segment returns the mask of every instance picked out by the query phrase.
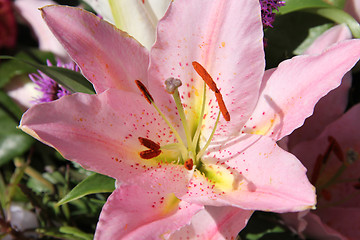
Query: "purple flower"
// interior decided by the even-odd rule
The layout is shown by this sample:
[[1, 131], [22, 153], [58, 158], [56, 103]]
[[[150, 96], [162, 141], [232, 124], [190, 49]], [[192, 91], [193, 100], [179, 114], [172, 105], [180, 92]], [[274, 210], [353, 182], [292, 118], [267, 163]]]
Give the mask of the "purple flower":
[[285, 2], [286, 1], [272, 0], [260, 0], [261, 8], [262, 21], [263, 25], [264, 28], [273, 27], [272, 23], [274, 22], [275, 16], [274, 10], [278, 10], [279, 7], [284, 6]]
[[[38, 74], [35, 73], [29, 74], [29, 78], [37, 85], [36, 89], [42, 92], [42, 96], [38, 97], [34, 102], [37, 103], [50, 102], [58, 99], [66, 95], [70, 95], [72, 93], [42, 72], [38, 70]], [[77, 65], [73, 62], [67, 63], [68, 64], [63, 63], [59, 60], [57, 60], [57, 67], [67, 68], [68, 69], [79, 72], [79, 69]], [[47, 59], [47, 65], [52, 67], [52, 63], [48, 60]]]

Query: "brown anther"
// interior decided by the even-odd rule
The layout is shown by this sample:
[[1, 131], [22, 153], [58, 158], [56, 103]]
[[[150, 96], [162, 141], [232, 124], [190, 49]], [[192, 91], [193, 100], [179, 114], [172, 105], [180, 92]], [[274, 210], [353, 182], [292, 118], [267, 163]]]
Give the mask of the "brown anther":
[[162, 151], [160, 150], [156, 150], [148, 149], [150, 150], [145, 150], [139, 153], [141, 158], [144, 159], [151, 159], [156, 157], [160, 155]]
[[195, 70], [201, 77], [208, 86], [213, 92], [219, 92], [218, 87], [217, 89], [216, 83], [215, 83], [210, 75], [202, 65], [195, 61], [193, 62], [192, 63], [193, 67]]
[[230, 115], [226, 107], [221, 94], [220, 92], [215, 92], [215, 95], [221, 112], [223, 116], [226, 121], [230, 121]]
[[330, 136], [329, 135], [328, 140], [329, 142], [331, 147], [330, 147], [331, 149], [340, 161], [343, 162], [345, 161], [343, 152], [340, 145], [336, 140], [334, 137]]
[[191, 171], [189, 170], [192, 170], [194, 163], [193, 165], [193, 161], [190, 157], [190, 159], [186, 160], [184, 164], [184, 166], [187, 170]]
[[138, 139], [141, 144], [142, 145], [152, 150], [158, 150], [160, 149], [160, 145], [151, 140], [146, 138], [138, 137]]
[[137, 86], [141, 92], [144, 96], [147, 101], [151, 104], [151, 102], [155, 102], [154, 101], [151, 95], [145, 86], [141, 81], [137, 80], [135, 80], [135, 82]]
[[226, 121], [230, 121], [230, 115], [227, 109], [221, 93], [220, 92], [215, 83], [210, 75], [202, 65], [195, 61], [191, 63], [192, 64], [195, 70], [201, 77], [207, 85], [215, 94], [220, 110], [223, 116]]

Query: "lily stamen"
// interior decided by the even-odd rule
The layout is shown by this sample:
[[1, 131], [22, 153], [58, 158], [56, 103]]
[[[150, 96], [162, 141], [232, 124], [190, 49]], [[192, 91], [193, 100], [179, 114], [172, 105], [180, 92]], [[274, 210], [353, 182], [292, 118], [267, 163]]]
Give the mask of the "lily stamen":
[[162, 112], [157, 106], [154, 101], [154, 100], [149, 92], [143, 83], [138, 80], [135, 80], [135, 82], [139, 89], [142, 93], [147, 101], [154, 106], [154, 107], [159, 114], [164, 120], [167, 124], [174, 134], [176, 138], [181, 145], [184, 145], [182, 140], [180, 136], [176, 130], [172, 125], [170, 122]]
[[141, 137], [138, 137], [138, 139], [141, 144], [142, 145], [152, 150], [158, 150], [160, 149], [160, 145], [149, 139]]
[[184, 128], [187, 141], [187, 145], [190, 150], [190, 151], [194, 152], [193, 145], [192, 147], [192, 142], [190, 132], [185, 114], [178, 90], [178, 89], [182, 84], [181, 79], [169, 78], [165, 81], [166, 88], [168, 93], [172, 94], [180, 117]]
[[150, 104], [154, 101], [151, 95], [145, 86], [141, 81], [137, 80], [135, 80], [135, 82], [137, 86], [145, 98], [149, 103]]
[[191, 63], [192, 64], [195, 70], [200, 76], [204, 81], [206, 84], [215, 94], [220, 110], [223, 116], [226, 121], [230, 121], [230, 115], [226, 107], [219, 89], [217, 88], [216, 84], [210, 75], [202, 65], [195, 61]]
[[150, 150], [145, 150], [140, 152], [139, 154], [142, 159], [151, 159], [156, 157], [160, 155], [163, 152], [160, 150], [156, 150], [148, 149]]

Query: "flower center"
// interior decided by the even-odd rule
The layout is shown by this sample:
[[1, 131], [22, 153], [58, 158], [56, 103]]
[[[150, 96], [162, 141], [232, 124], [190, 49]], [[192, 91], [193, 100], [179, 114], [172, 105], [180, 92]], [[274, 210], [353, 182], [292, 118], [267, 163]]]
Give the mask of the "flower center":
[[[194, 167], [202, 172], [203, 166], [201, 158], [210, 144], [216, 130], [220, 117], [220, 112], [226, 121], [230, 121], [230, 115], [226, 107], [221, 94], [215, 83], [207, 71], [197, 62], [193, 62], [193, 66], [196, 71], [204, 81], [202, 103], [199, 121], [196, 127], [196, 131], [192, 134], [188, 125], [188, 121], [186, 117], [180, 95], [178, 89], [182, 84], [181, 79], [169, 78], [165, 81], [166, 91], [173, 96], [182, 124], [186, 137], [185, 142], [171, 123], [161, 111], [156, 104], [153, 98], [145, 86], [138, 80], [135, 81], [139, 89], [147, 101], [152, 105], [167, 124], [177, 139], [177, 143], [174, 143], [161, 146], [155, 142], [149, 139], [141, 137], [138, 138], [141, 145], [147, 148], [147, 150], [142, 150], [139, 154], [142, 159], [151, 159], [162, 162], [169, 162], [183, 165], [188, 170], [192, 170]], [[201, 149], [199, 142], [203, 118], [204, 118], [206, 98], [206, 85], [214, 92], [220, 109], [213, 129], [204, 146]]]
[[[313, 172], [311, 176], [311, 180], [312, 184], [316, 187], [318, 193], [319, 199], [325, 200], [325, 205], [323, 201], [323, 204], [318, 208], [323, 207], [336, 206], [344, 203], [350, 200], [359, 194], [360, 194], [359, 188], [360, 184], [360, 178], [355, 179], [351, 179], [343, 173], [351, 165], [359, 158], [358, 153], [351, 149], [348, 149], [345, 155], [340, 145], [333, 136], [329, 136], [328, 140], [329, 144], [323, 155], [321, 153], [317, 158]], [[333, 196], [332, 191], [333, 188], [338, 186], [338, 184], [348, 184], [352, 186], [356, 191], [349, 191], [348, 195], [338, 196]], [[338, 160], [339, 160], [340, 164], [336, 164], [336, 162], [329, 163], [332, 155]]]

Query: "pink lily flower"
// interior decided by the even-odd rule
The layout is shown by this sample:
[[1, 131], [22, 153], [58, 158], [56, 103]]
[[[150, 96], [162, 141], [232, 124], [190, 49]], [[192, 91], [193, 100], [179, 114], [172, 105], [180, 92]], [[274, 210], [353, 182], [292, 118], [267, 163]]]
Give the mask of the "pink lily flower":
[[[347, 73], [343, 78], [341, 85], [337, 88], [333, 90], [316, 104], [313, 115], [305, 121], [304, 125], [288, 136], [286, 148], [296, 155], [309, 170], [308, 176], [312, 178], [314, 183], [317, 187], [319, 198], [318, 210], [312, 211], [306, 211], [298, 213], [290, 213], [282, 215], [287, 224], [294, 228], [300, 235], [310, 237], [314, 239], [337, 239], [341, 240], [352, 239], [359, 239], [360, 235], [358, 229], [350, 219], [358, 219], [359, 205], [356, 203], [359, 202], [358, 191], [356, 188], [357, 180], [350, 181], [345, 179], [351, 179], [359, 170], [359, 164], [356, 155], [360, 150], [358, 144], [360, 139], [356, 133], [357, 123], [360, 116], [360, 105], [356, 105], [344, 115], [348, 101], [348, 95], [351, 84], [351, 73]], [[352, 37], [349, 29], [344, 25], [337, 25], [324, 33], [307, 49], [306, 54], [316, 54], [326, 48], [335, 43], [343, 41]], [[346, 169], [339, 172], [339, 178], [327, 187], [323, 188], [324, 182], [329, 181], [332, 173], [339, 171], [339, 160], [335, 157], [340, 155], [343, 161], [348, 153], [355, 153], [355, 159], [349, 159], [340, 165], [344, 164]], [[325, 144], [328, 148], [331, 157], [318, 160], [319, 156], [324, 155], [324, 148]], [[333, 199], [333, 195], [342, 196], [342, 201]], [[321, 166], [322, 172], [317, 172]], [[355, 163], [348, 162], [354, 160]], [[349, 5], [352, 1], [347, 2]], [[323, 163], [318, 161], [323, 160]]]
[[[264, 72], [263, 36], [259, 2], [255, 0], [200, 1], [173, 1], [157, 28], [157, 40], [150, 52], [127, 34], [95, 16], [77, 8], [50, 6], [42, 9], [43, 16], [50, 28], [95, 88], [97, 95], [74, 94], [49, 103], [38, 104], [25, 113], [20, 124], [21, 129], [43, 142], [55, 148], [66, 158], [77, 162], [86, 168], [115, 178], [119, 184], [103, 208], [94, 239], [150, 239], [173, 238], [226, 239], [234, 238], [245, 225], [254, 210], [282, 212], [306, 210], [313, 207], [315, 203], [314, 189], [306, 177], [306, 170], [294, 156], [277, 146], [276, 141], [289, 134], [303, 123], [304, 119], [311, 115], [315, 104], [321, 97], [340, 84], [342, 76], [358, 61], [360, 54], [360, 41], [352, 40], [341, 43], [316, 56], [301, 56], [281, 63], [278, 68]], [[319, 79], [318, 84], [312, 84]]]
[[357, 219], [360, 219], [360, 200], [359, 179], [360, 161], [359, 157], [360, 149], [360, 133], [358, 129], [358, 122], [360, 118], [360, 103], [353, 107], [341, 117], [327, 126], [323, 132], [315, 139], [300, 143], [294, 147], [293, 152], [302, 162], [307, 168], [309, 177], [317, 189], [318, 195], [318, 201], [317, 210], [313, 211], [296, 214], [285, 214], [284, 218], [286, 222], [302, 235], [316, 239], [353, 240], [360, 239], [360, 233]]

